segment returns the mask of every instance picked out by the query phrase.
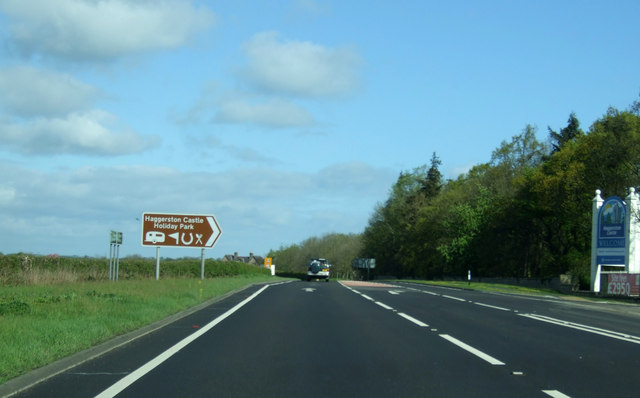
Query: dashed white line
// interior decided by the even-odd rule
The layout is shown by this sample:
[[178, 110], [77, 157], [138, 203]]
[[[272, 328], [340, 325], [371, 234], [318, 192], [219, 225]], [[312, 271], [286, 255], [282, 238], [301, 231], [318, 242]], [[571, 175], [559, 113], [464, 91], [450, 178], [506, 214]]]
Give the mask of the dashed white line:
[[569, 398], [571, 397], [565, 394], [564, 394], [557, 390], [542, 390], [542, 392], [554, 398]]
[[484, 360], [492, 365], [505, 365], [505, 363], [477, 349], [468, 345], [465, 343], [449, 335], [445, 334], [440, 334], [440, 338], [441, 337], [447, 340], [461, 348], [471, 353]]
[[421, 327], [428, 327], [429, 325], [423, 322], [404, 313], [398, 313], [398, 315], [408, 320]]
[[456, 297], [447, 295], [442, 295], [442, 297], [448, 298], [454, 300], [460, 301], [462, 302], [466, 302], [466, 300], [461, 298]]
[[374, 299], [369, 296], [368, 296], [364, 294], [359, 294], [366, 299], [371, 301], [375, 301]]
[[491, 305], [477, 302], [475, 302], [476, 305], [480, 305], [481, 306], [486, 307], [503, 311], [511, 311], [510, 309], [502, 307], [496, 306]]
[[393, 308], [383, 303], [376, 301], [375, 300], [375, 304], [376, 304], [388, 310], [393, 310]]

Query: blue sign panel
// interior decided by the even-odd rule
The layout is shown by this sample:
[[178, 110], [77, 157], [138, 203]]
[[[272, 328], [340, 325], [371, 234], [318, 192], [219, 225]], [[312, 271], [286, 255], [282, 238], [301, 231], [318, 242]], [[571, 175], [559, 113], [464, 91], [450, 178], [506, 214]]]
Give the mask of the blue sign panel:
[[599, 211], [598, 224], [598, 231], [597, 248], [625, 248], [625, 232], [626, 234], [625, 224], [626, 210], [624, 202], [619, 197], [611, 197], [605, 200]]
[[604, 255], [600, 256], [597, 256], [597, 264], [604, 265], [624, 265], [625, 263], [625, 256], [623, 255]]

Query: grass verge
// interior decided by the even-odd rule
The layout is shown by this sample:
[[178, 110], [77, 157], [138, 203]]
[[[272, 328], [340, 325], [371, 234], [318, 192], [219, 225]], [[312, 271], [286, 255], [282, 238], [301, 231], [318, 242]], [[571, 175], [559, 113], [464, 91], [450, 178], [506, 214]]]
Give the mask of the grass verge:
[[269, 275], [240, 275], [201, 280], [197, 279], [131, 280], [120, 281], [116, 283], [107, 281], [80, 282], [40, 286], [0, 286], [0, 385], [8, 380], [117, 336], [141, 327], [213, 298], [250, 284], [273, 280]]

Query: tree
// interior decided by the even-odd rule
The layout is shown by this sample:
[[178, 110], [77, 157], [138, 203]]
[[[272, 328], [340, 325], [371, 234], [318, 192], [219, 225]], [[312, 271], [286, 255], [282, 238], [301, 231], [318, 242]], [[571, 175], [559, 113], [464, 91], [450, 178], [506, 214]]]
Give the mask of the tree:
[[421, 191], [426, 198], [433, 198], [437, 196], [440, 191], [442, 187], [442, 175], [438, 168], [442, 163], [434, 151], [431, 160], [430, 167], [427, 172]]
[[530, 125], [526, 125], [521, 134], [512, 137], [511, 142], [502, 141], [501, 147], [493, 151], [491, 162], [492, 166], [500, 166], [504, 167], [515, 174], [527, 168], [533, 168], [540, 164], [547, 150], [544, 144], [538, 141], [536, 137], [536, 128]]
[[572, 142], [585, 134], [580, 128], [580, 124], [574, 112], [572, 112], [569, 117], [566, 127], [561, 129], [557, 132], [548, 127], [549, 135], [552, 147], [552, 153], [558, 152], [561, 149], [569, 142]]

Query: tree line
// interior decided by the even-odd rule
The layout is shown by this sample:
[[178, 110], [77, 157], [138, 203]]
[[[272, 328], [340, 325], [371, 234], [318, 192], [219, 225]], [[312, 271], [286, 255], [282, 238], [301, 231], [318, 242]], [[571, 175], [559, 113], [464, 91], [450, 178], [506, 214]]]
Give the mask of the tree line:
[[611, 108], [585, 132], [575, 114], [571, 112], [566, 126], [556, 131], [548, 127], [548, 142], [540, 142], [536, 137], [536, 128], [530, 125], [494, 150], [489, 162], [477, 165], [456, 179], [444, 181], [439, 169], [441, 162], [434, 152], [430, 164], [400, 174], [385, 202], [377, 206], [362, 236], [362, 256], [376, 258], [379, 274], [418, 278], [466, 277], [468, 269], [476, 276], [523, 277], [546, 278], [569, 272], [580, 278], [581, 285], [588, 286], [590, 271], [592, 201], [596, 189], [601, 189], [605, 197], [616, 195], [625, 198], [628, 188], [637, 186], [640, 178], [640, 102], [636, 101], [627, 111]]
[[391, 188], [387, 200], [376, 206], [362, 234], [331, 234], [321, 238], [310, 238], [298, 245], [283, 247], [270, 253], [283, 270], [303, 272], [310, 257], [327, 257], [344, 276], [355, 276], [350, 263], [356, 257], [376, 258], [376, 275], [433, 279], [448, 277], [466, 278], [468, 269], [476, 276], [487, 277], [548, 278], [569, 272], [579, 278], [583, 288], [589, 285], [591, 242], [591, 211], [596, 189], [602, 189], [603, 197], [614, 196], [627, 197], [627, 188], [637, 186], [640, 179], [640, 100], [624, 111], [611, 108], [585, 131], [574, 113], [570, 113], [566, 126], [556, 130], [549, 127], [547, 141], [538, 141], [536, 127], [528, 125], [518, 134], [505, 141], [492, 152], [490, 161], [476, 165], [456, 179], [445, 180], [440, 170], [442, 162], [434, 152], [429, 163], [409, 171], [402, 171]]
[[352, 267], [352, 261], [362, 253], [362, 234], [348, 234], [332, 233], [319, 237], [312, 237], [305, 240], [299, 244], [293, 244], [285, 247], [281, 247], [277, 250], [271, 250], [267, 256], [273, 258], [276, 265], [276, 272], [280, 275], [286, 275], [302, 277], [306, 276], [307, 268], [307, 264], [311, 258], [326, 258], [332, 266], [331, 271], [331, 278], [353, 279], [358, 277], [357, 272]]

